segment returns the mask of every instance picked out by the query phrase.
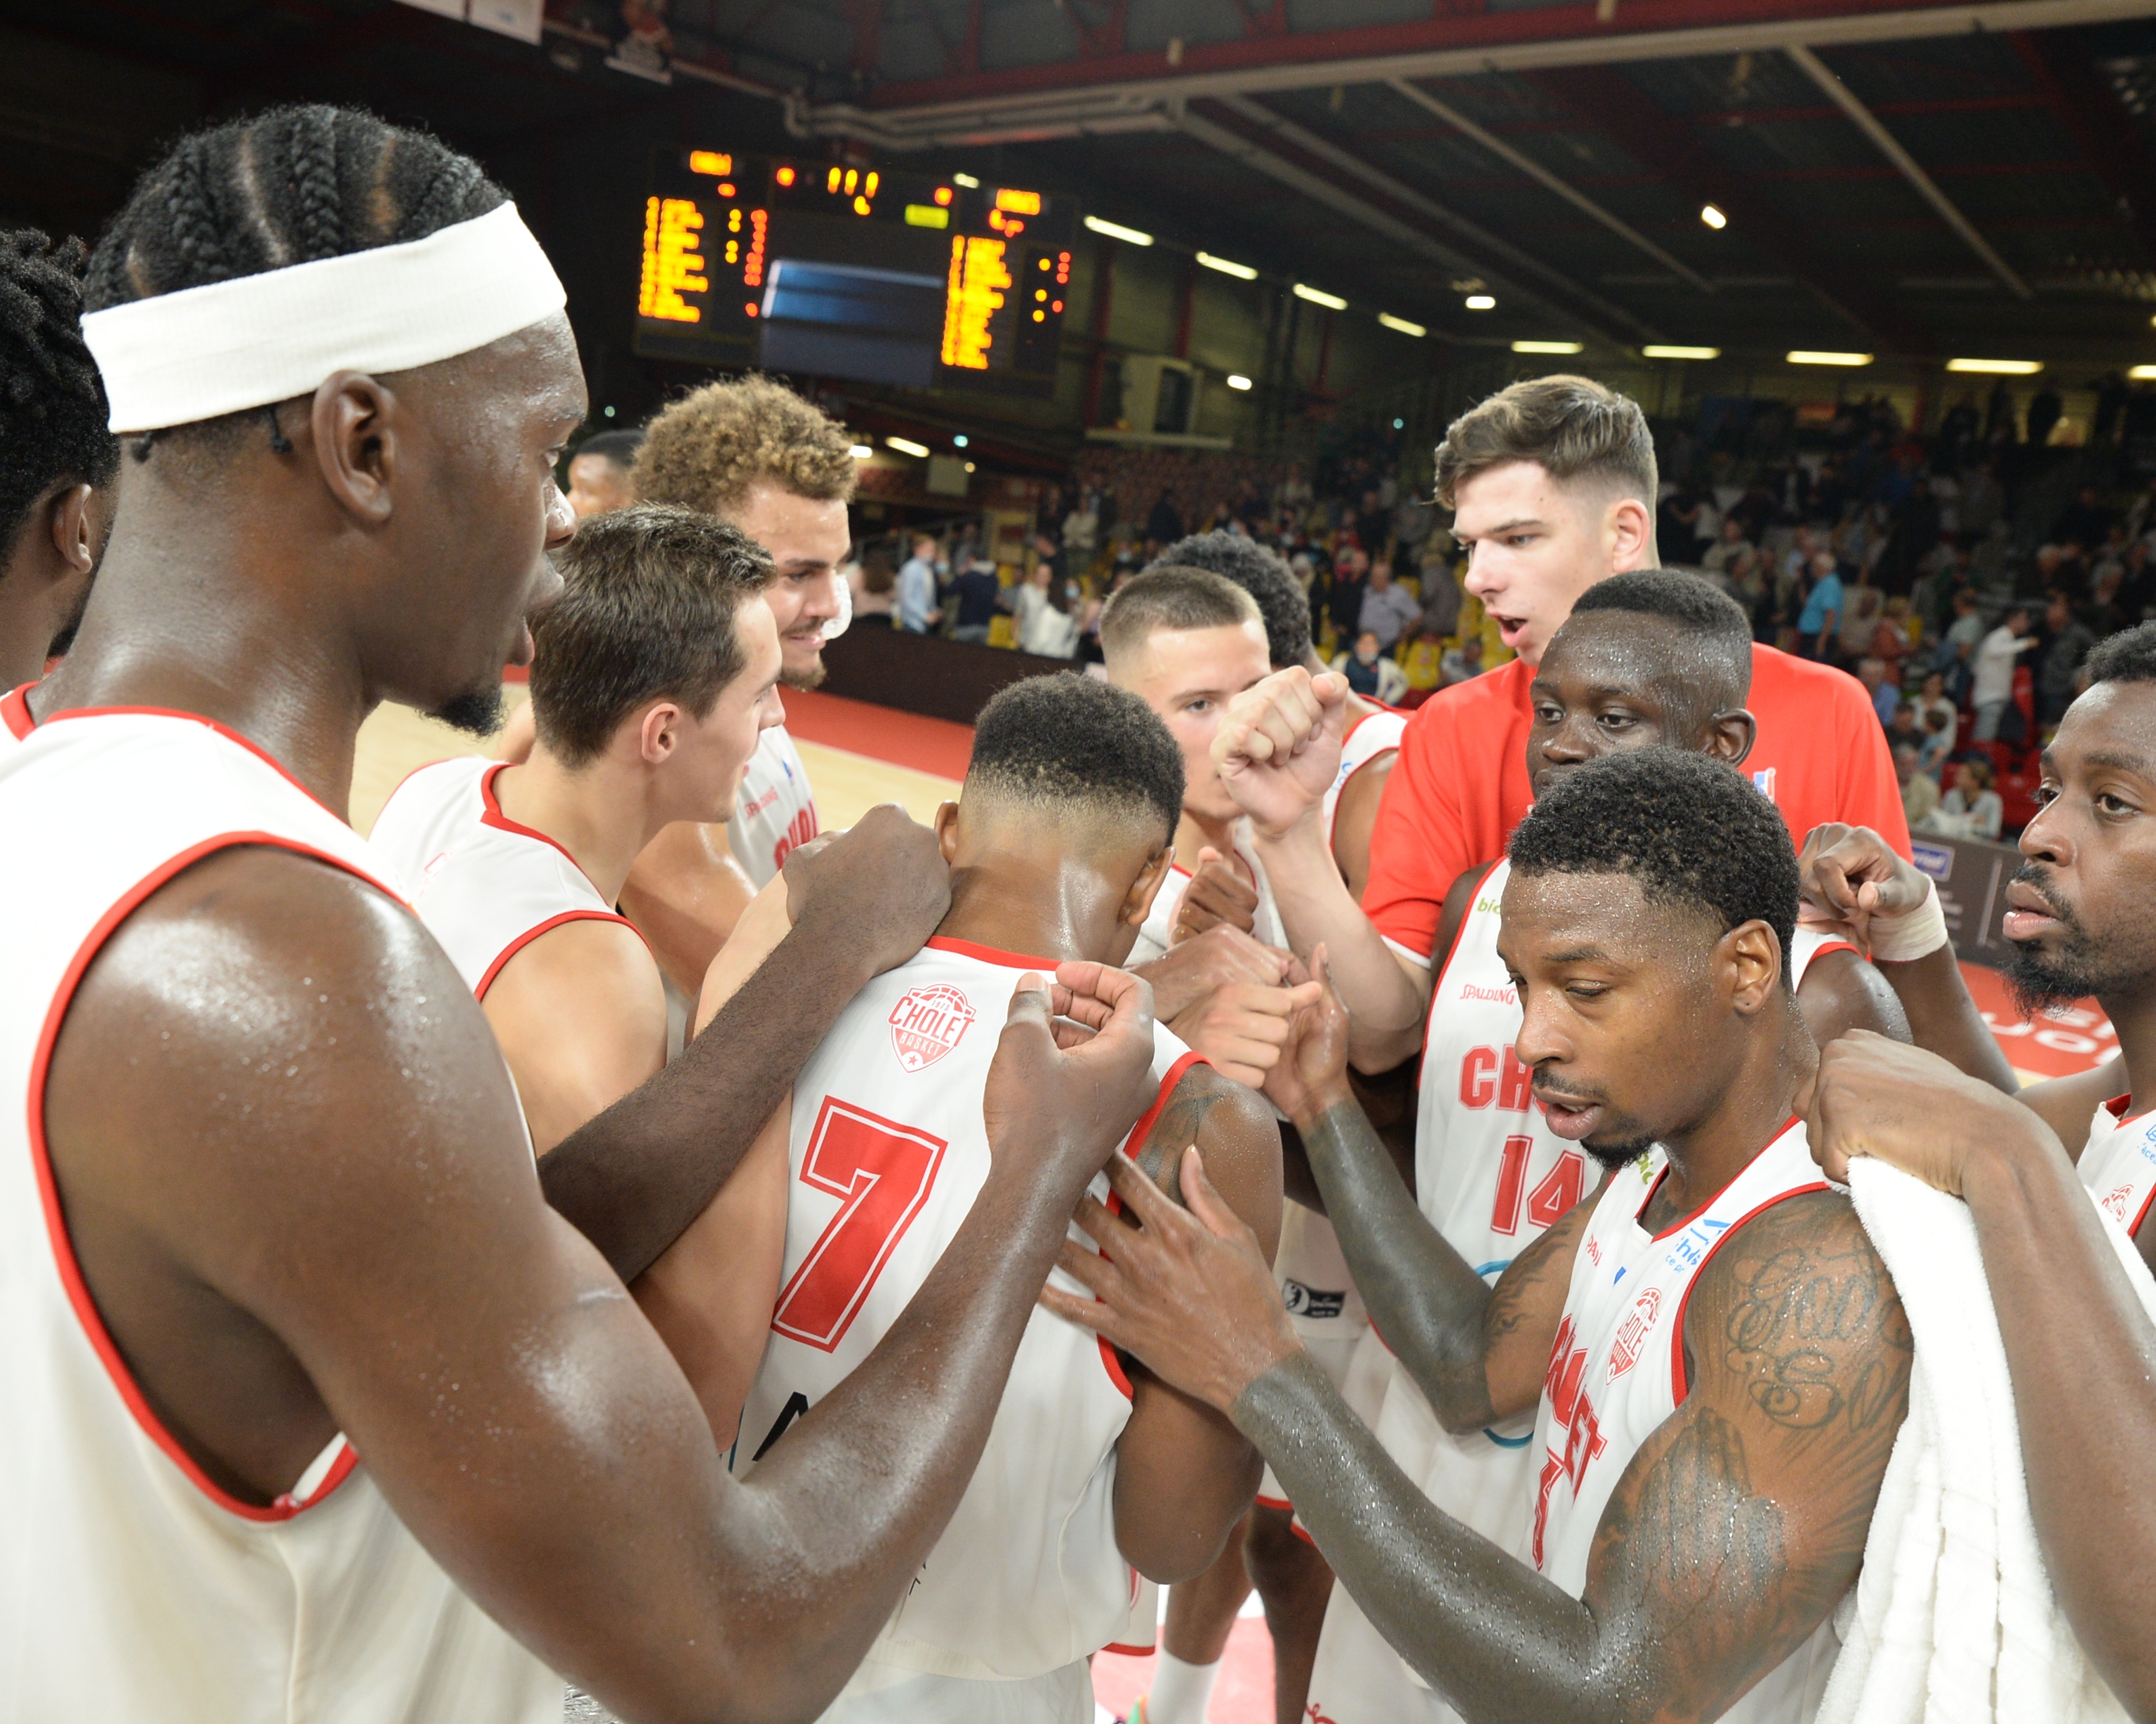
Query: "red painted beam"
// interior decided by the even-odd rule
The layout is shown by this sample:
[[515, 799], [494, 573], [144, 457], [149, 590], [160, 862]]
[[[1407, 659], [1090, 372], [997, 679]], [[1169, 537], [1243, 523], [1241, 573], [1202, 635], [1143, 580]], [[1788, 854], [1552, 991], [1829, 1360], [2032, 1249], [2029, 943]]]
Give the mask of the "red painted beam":
[[1245, 36], [1234, 41], [1186, 44], [1178, 65], [1171, 69], [1162, 53], [1123, 51], [1065, 61], [884, 85], [870, 99], [876, 109], [906, 108], [967, 100], [1218, 72], [1457, 49], [1466, 50], [1618, 34], [1634, 36], [1648, 33], [1946, 8], [1958, 0], [1625, 0], [1616, 20], [1599, 22], [1594, 0], [1520, 11], [1452, 13], [1419, 21], [1359, 28]]

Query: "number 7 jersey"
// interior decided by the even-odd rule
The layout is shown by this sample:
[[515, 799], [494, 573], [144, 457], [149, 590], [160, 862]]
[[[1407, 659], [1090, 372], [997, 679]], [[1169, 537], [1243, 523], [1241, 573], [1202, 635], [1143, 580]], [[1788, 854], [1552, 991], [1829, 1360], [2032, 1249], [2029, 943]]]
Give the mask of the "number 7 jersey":
[[[1028, 969], [1052, 975], [1055, 964], [937, 937], [909, 962], [873, 980], [846, 1009], [803, 1071], [793, 1094], [786, 1251], [770, 1341], [743, 1411], [733, 1465], [745, 1470], [862, 1362], [902, 1312], [967, 1217], [991, 1165], [983, 1113], [985, 1084], [1017, 979]], [[871, 1651], [869, 1662], [957, 1677], [1012, 1680], [1040, 1676], [1081, 1660], [1121, 1638], [1129, 1623], [1137, 1580], [1116, 1545], [1112, 1504], [1116, 1446], [1131, 1413], [1130, 1387], [1112, 1352], [1091, 1333], [1036, 1307], [1021, 1341], [983, 1454], [952, 1517]], [[1155, 1029], [1156, 1101], [1127, 1141], [1141, 1145], [1163, 1104], [1197, 1057], [1164, 1028]], [[1083, 1292], [1059, 1270], [1052, 1284]], [[1106, 1179], [1096, 1178], [1093, 1195], [1106, 1201]]]

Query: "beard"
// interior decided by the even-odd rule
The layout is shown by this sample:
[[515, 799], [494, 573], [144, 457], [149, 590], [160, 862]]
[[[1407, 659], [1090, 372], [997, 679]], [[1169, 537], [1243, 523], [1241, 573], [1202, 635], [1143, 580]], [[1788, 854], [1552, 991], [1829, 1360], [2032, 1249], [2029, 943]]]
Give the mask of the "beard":
[[821, 685], [826, 679], [828, 672], [820, 655], [812, 666], [806, 670], [797, 672], [788, 668], [783, 670], [779, 680], [783, 687], [798, 690], [812, 690]]
[[428, 716], [480, 739], [490, 738], [501, 729], [506, 718], [506, 698], [498, 680], [454, 697], [430, 711]]
[[2084, 996], [2129, 992], [2125, 984], [2146, 975], [2147, 965], [2130, 962], [2121, 965], [2117, 951], [2107, 953], [2051, 883], [2040, 864], [2024, 863], [2010, 878], [2035, 889], [2061, 924], [2065, 937], [2050, 949], [2037, 942], [2013, 942], [2004, 974], [2015, 1004], [2025, 1018], [2069, 1005]]
[[1591, 1139], [1580, 1140], [1578, 1147], [1606, 1172], [1615, 1172], [1637, 1160], [1651, 1149], [1656, 1140], [1652, 1135], [1628, 1139], [1610, 1139], [1599, 1143]]

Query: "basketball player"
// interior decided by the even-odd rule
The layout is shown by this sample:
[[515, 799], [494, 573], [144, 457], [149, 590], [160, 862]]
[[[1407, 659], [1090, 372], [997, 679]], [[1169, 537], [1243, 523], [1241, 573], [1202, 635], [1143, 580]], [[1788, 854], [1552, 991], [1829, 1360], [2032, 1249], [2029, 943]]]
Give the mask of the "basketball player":
[[52, 241], [40, 232], [0, 230], [0, 751], [22, 738], [31, 727], [27, 687], [43, 676], [49, 656], [64, 651], [78, 624], [109, 524], [110, 490], [118, 463], [118, 442], [105, 428], [107, 411], [102, 385], [79, 328], [85, 250], [79, 240]]
[[632, 430], [599, 432], [579, 444], [568, 465], [569, 488], [564, 495], [579, 522], [626, 507], [637, 499], [632, 471], [643, 434]]
[[[785, 686], [809, 690], [823, 682], [825, 628], [841, 615], [843, 581], [835, 575], [851, 543], [847, 511], [857, 482], [851, 436], [844, 428], [783, 385], [755, 375], [707, 384], [671, 404], [647, 426], [634, 468], [638, 495], [644, 500], [675, 504], [716, 516], [736, 527], [770, 555], [778, 573], [766, 595], [779, 626]], [[788, 854], [819, 831], [813, 793], [798, 751], [783, 724], [765, 730], [726, 824], [682, 822], [649, 847], [632, 871], [621, 905], [651, 943], [675, 987], [693, 1001], [711, 962], [751, 897], [776, 877]]]
[[799, 927], [670, 1068], [534, 1164], [505, 1064], [471, 993], [342, 821], [357, 728], [379, 698], [474, 718], [492, 708], [572, 521], [551, 474], [587, 403], [558, 281], [502, 193], [466, 157], [361, 112], [289, 108], [186, 137], [141, 180], [92, 260], [83, 327], [131, 454], [103, 578], [37, 731], [0, 764], [0, 904], [11, 980], [0, 1001], [6, 1236], [0, 1318], [12, 1387], [0, 1416], [9, 1671], [0, 1717], [490, 1724], [558, 1718], [562, 1673], [634, 1716], [814, 1716], [857, 1664], [964, 1489], [1073, 1203], [1147, 1100], [1152, 1039], [1142, 986], [1074, 967], [1056, 1003], [1100, 1029], [1084, 1046], [1055, 1048], [1044, 983], [1016, 996], [987, 1088], [994, 1165], [957, 1238], [882, 1346], [750, 1484], [731, 1482], [692, 1394], [623, 1289], [703, 1208], [859, 986], [911, 953], [947, 905], [933, 836], [880, 812], [790, 872]]
[[1817, 1706], [1835, 1646], [1829, 1616], [1856, 1576], [1880, 1482], [1907, 1404], [1911, 1344], [1897, 1297], [1846, 1198], [1821, 1181], [1795, 1113], [1819, 1063], [1783, 965], [1798, 908], [1796, 857], [1778, 812], [1745, 779], [1717, 761], [1661, 747], [1584, 763], [1543, 794], [1512, 840], [1499, 947], [1524, 1009], [1517, 1049], [1554, 1130], [1609, 1170], [1598, 1199], [1576, 1207], [1489, 1286], [1420, 1215], [1348, 1092], [1346, 1014], [1334, 993], [1306, 1015], [1270, 1088], [1296, 1118], [1378, 1325], [1455, 1434], [1533, 1412], [1537, 1487], [1521, 1518], [1517, 1557], [1430, 1503], [1307, 1360], [1253, 1243], [1206, 1192], [1199, 1157], [1184, 1161], [1188, 1214], [1159, 1199], [1118, 1160], [1110, 1177], [1141, 1231], [1088, 1202], [1080, 1220], [1106, 1258], [1066, 1246], [1063, 1263], [1101, 1303], [1051, 1289], [1045, 1299], [1235, 1419], [1289, 1485], [1301, 1516], [1368, 1618], [1441, 1698], [1469, 1720], [1798, 1721]]
[[[1491, 1279], [1573, 1207], [1589, 1184], [1584, 1157], [1530, 1103], [1531, 1073], [1512, 1050], [1522, 1025], [1517, 995], [1499, 952], [1499, 914], [1510, 864], [1470, 869], [1449, 894], [1437, 948], [1446, 955], [1434, 993], [1420, 1066], [1412, 1185], [1423, 1214], [1479, 1275]], [[1713, 584], [1688, 574], [1643, 571], [1614, 576], [1588, 590], [1545, 651], [1530, 692], [1536, 719], [1528, 740], [1528, 775], [1538, 798], [1586, 761], [1621, 751], [1671, 745], [1741, 767], [1753, 740], [1753, 720], [1743, 704], [1752, 671], [1748, 619]], [[1510, 1541], [1532, 1495], [1535, 1461], [1527, 1425], [1446, 1433], [1408, 1371], [1394, 1360], [1375, 1428], [1381, 1444], [1440, 1509], [1502, 1545]], [[1341, 1724], [1446, 1724], [1456, 1716], [1388, 1648], [1343, 1588], [1333, 1588], [1309, 1690], [1313, 1714]], [[1792, 936], [1788, 965], [1807, 1026], [1820, 1045], [1854, 1027], [1908, 1037], [1892, 993], [1848, 942], [1799, 926]], [[1278, 769], [1307, 796], [1332, 778], [1315, 749]]]
[[[1438, 497], [1456, 511], [1452, 532], [1470, 553], [1467, 588], [1481, 600], [1517, 658], [1495, 671], [1437, 693], [1409, 719], [1372, 841], [1370, 882], [1359, 906], [1340, 888], [1314, 821], [1296, 832], [1255, 831], [1255, 841], [1295, 949], [1327, 944], [1338, 989], [1352, 1010], [1357, 1068], [1385, 1071], [1414, 1052], [1429, 1001], [1444, 898], [1463, 870], [1496, 859], [1532, 800], [1522, 748], [1533, 718], [1528, 692], [1543, 649], [1584, 590], [1611, 574], [1655, 565], [1652, 526], [1658, 486], [1651, 436], [1636, 404], [1583, 378], [1558, 376], [1516, 383], [1454, 422], [1437, 454]], [[1906, 822], [1887, 744], [1860, 684], [1842, 673], [1755, 645], [1750, 703], [1758, 736], [1746, 769], [1799, 833], [1831, 819], [1869, 826], [1907, 852]]]
[[[1064, 673], [1008, 686], [980, 713], [962, 797], [940, 809], [936, 826], [954, 880], [952, 908], [927, 949], [870, 985], [841, 1016], [767, 1129], [789, 1155], [793, 1184], [769, 1222], [784, 1244], [786, 1282], [774, 1315], [745, 1337], [756, 1378], [740, 1423], [737, 1469], [783, 1454], [792, 1423], [843, 1383], [907, 1303], [973, 1202], [989, 1164], [980, 1109], [991, 1045], [974, 1026], [999, 1006], [1017, 974], [1046, 964], [1119, 962], [1165, 877], [1183, 798], [1178, 745], [1137, 697], [1099, 680]], [[1128, 1634], [1135, 1572], [1158, 1582], [1186, 1579], [1208, 1567], [1250, 1504], [1258, 1468], [1228, 1423], [1140, 1372], [1133, 1378], [1091, 1335], [1041, 1311], [1019, 1348], [986, 1452], [950, 1526], [826, 1724], [1087, 1723], [1095, 1716], [1086, 1659]], [[1165, 1182], [1186, 1145], [1204, 1150], [1233, 1207], [1269, 1250], [1280, 1224], [1279, 1141], [1270, 1109], [1250, 1090], [1224, 1079], [1165, 1029], [1156, 1031], [1157, 1105], [1132, 1133], [1133, 1151]], [[692, 1227], [660, 1263], [680, 1307], [732, 1298], [743, 1245], [738, 1212], [730, 1228]], [[705, 1356], [722, 1354], [729, 1343], [707, 1335]]]

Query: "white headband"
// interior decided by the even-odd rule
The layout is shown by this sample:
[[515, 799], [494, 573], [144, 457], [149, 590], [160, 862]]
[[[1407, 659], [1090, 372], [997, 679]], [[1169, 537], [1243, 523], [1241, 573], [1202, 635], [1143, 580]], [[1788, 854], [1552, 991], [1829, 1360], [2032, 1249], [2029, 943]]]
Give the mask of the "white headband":
[[509, 203], [485, 214], [408, 243], [312, 261], [116, 306], [82, 317], [83, 336], [104, 378], [112, 433], [133, 433], [185, 425], [310, 394], [337, 370], [391, 373], [470, 353], [561, 311], [566, 293], [544, 253]]

